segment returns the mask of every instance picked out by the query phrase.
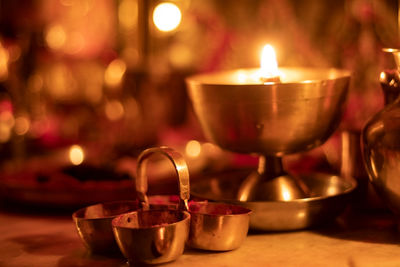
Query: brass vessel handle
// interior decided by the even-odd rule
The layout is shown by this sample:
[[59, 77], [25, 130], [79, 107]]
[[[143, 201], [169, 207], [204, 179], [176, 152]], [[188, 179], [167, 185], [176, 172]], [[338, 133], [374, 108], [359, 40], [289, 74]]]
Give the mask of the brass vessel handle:
[[185, 160], [183, 156], [178, 152], [166, 146], [156, 147], [147, 149], [142, 152], [139, 156], [137, 165], [136, 186], [137, 197], [138, 197], [140, 204], [144, 210], [149, 210], [149, 203], [147, 195], [146, 195], [148, 188], [146, 169], [147, 160], [154, 154], [159, 153], [165, 156], [173, 163], [179, 182], [179, 196], [180, 198], [179, 209], [187, 211], [188, 209], [188, 201], [190, 197], [189, 173], [187, 165]]

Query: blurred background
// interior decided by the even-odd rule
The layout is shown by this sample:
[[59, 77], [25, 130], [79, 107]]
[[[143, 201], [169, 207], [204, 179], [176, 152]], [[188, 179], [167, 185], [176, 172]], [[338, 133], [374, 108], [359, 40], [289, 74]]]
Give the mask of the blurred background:
[[[391, 64], [381, 51], [382, 47], [399, 47], [398, 4], [397, 0], [345, 0], [331, 1], [309, 0], [238, 0], [232, 1], [210, 0], [174, 0], [168, 1], [146, 0], [0, 0], [0, 161], [5, 173], [9, 168], [23, 170], [35, 157], [46, 157], [78, 165], [88, 159], [99, 165], [107, 165], [125, 157], [134, 157], [145, 147], [164, 144], [183, 149], [188, 156], [198, 156], [202, 144], [207, 144], [210, 155], [221, 159], [221, 151], [205, 142], [187, 98], [184, 80], [189, 74], [227, 69], [259, 66], [261, 48], [267, 43], [274, 45], [279, 66], [337, 67], [353, 70], [353, 75], [347, 110], [340, 130], [359, 131], [368, 118], [383, 107], [383, 99], [379, 85], [379, 71]], [[334, 166], [339, 154], [335, 154], [338, 144], [334, 138], [325, 145], [325, 153]]]

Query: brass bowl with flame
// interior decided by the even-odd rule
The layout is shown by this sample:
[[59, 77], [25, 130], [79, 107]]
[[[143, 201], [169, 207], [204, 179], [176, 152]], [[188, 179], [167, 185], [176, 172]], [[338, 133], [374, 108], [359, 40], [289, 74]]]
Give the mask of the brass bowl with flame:
[[[286, 173], [281, 160], [284, 155], [306, 151], [316, 147], [325, 142], [337, 128], [340, 122], [345, 106], [350, 79], [350, 71], [332, 68], [280, 68], [280, 81], [263, 82], [259, 79], [253, 78], [259, 69], [243, 69], [195, 75], [187, 78], [186, 82], [189, 97], [204, 133], [209, 140], [224, 149], [239, 153], [256, 154], [260, 156], [258, 170], [250, 174], [242, 181], [240, 186], [233, 195], [232, 202], [238, 202], [250, 208], [247, 204], [251, 203], [292, 202], [309, 199], [313, 190], [303, 179]], [[259, 216], [263, 209], [258, 208], [252, 215], [253, 219]], [[270, 222], [263, 227], [258, 221], [258, 229], [269, 230]], [[336, 194], [342, 194], [346, 193], [339, 190]], [[297, 228], [303, 228], [301, 223]]]

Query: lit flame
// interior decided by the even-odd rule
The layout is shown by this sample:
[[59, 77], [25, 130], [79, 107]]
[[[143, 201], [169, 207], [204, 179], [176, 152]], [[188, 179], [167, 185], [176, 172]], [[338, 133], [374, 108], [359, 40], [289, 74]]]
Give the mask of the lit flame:
[[175, 30], [179, 25], [182, 17], [180, 9], [174, 4], [172, 3], [161, 3], [155, 7], [153, 14], [153, 21], [155, 25], [160, 31], [167, 32]]
[[74, 165], [80, 165], [84, 160], [84, 152], [82, 148], [78, 145], [72, 145], [69, 150], [69, 156], [70, 162]]
[[276, 55], [274, 49], [271, 45], [267, 44], [268, 45], [265, 45], [262, 51], [261, 58], [261, 78], [267, 79], [279, 77], [278, 64], [277, 65]]

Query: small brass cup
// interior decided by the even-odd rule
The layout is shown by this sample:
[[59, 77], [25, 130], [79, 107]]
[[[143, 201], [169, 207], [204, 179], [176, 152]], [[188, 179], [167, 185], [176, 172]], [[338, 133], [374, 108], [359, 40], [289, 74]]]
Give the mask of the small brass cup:
[[[142, 263], [149, 264], [159, 264], [169, 262], [177, 259], [183, 252], [189, 235], [190, 215], [187, 211], [188, 207], [189, 191], [189, 175], [186, 163], [184, 159], [178, 152], [166, 147], [160, 147], [158, 148], [151, 148], [142, 152], [138, 159], [136, 182], [136, 188], [137, 194], [142, 210], [123, 214], [112, 220], [112, 225], [115, 237], [122, 253], [128, 260], [130, 264]], [[147, 179], [145, 166], [148, 158], [157, 152], [167, 157], [174, 165], [179, 180], [180, 196], [180, 202], [177, 209], [164, 207], [155, 209], [150, 207], [148, 199], [146, 195], [147, 191]]]
[[191, 202], [189, 205], [189, 209], [191, 216], [190, 232], [188, 245], [194, 248], [215, 251], [226, 251], [238, 248], [243, 242], [247, 235], [249, 227], [250, 216], [251, 210], [240, 206], [221, 203], [205, 202]]
[[115, 240], [111, 225], [112, 219], [123, 213], [136, 210], [140, 207], [138, 201], [116, 201], [112, 202], [102, 203], [89, 206], [78, 210], [72, 214], [73, 221], [75, 222], [76, 228], [85, 246], [93, 253], [111, 253], [118, 252], [118, 247]]

